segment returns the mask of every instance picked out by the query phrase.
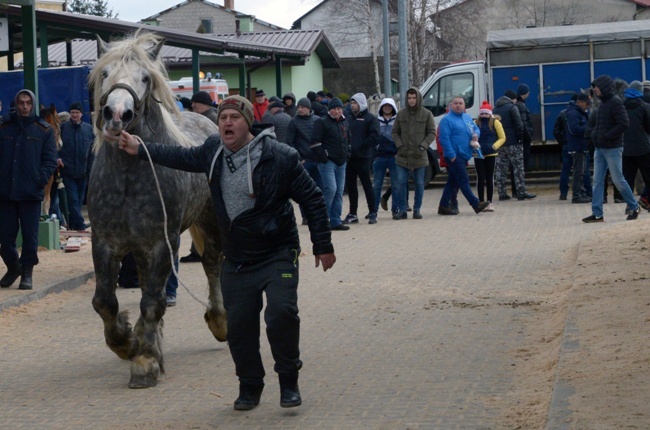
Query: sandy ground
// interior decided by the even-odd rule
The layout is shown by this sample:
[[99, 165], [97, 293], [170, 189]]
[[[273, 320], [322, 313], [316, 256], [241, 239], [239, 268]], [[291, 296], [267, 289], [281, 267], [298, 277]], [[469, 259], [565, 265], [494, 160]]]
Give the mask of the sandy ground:
[[[455, 293], [432, 300], [427, 305], [429, 309], [455, 313], [466, 312], [468, 308], [486, 312], [492, 307], [525, 307], [534, 317], [522, 319], [523, 325], [513, 325], [514, 334], [521, 337], [520, 346], [515, 350], [504, 351], [504, 358], [512, 361], [512, 371], [515, 376], [516, 388], [503, 398], [490, 399], [502, 412], [502, 425], [494, 428], [515, 429], [540, 429], [545, 427], [554, 393], [553, 389], [558, 383], [572, 387], [565, 406], [570, 411], [563, 419], [563, 428], [578, 429], [650, 428], [650, 348], [647, 333], [650, 322], [650, 272], [648, 268], [650, 216], [644, 213], [638, 221], [618, 223], [594, 233], [592, 237], [574, 249], [567, 249], [562, 257], [562, 262], [553, 273], [532, 273], [544, 279], [543, 284], [553, 283], [556, 287], [543, 290], [538, 297], [495, 301], [492, 297], [464, 297]], [[60, 273], [61, 278], [92, 269], [90, 245], [85, 243], [78, 253], [67, 254], [63, 267], [61, 253], [42, 252], [39, 269], [35, 274], [36, 282], [44, 282], [39, 273]], [[58, 308], [75, 294], [67, 291], [27, 305], [6, 310], [0, 316], [3, 327], [13, 327], [22, 317]], [[80, 288], [90, 295], [94, 285], [92, 280]], [[182, 240], [181, 256], [187, 252], [190, 240]], [[2, 335], [5, 341], [12, 341], [11, 331]]]

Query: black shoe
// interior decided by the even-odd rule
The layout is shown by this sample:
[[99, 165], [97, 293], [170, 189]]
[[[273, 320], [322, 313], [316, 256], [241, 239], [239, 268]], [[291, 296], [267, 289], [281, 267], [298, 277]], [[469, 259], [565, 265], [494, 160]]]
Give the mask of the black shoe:
[[560, 194], [559, 200], [566, 201], [567, 199], [567, 194]]
[[637, 209], [629, 212], [631, 213], [627, 216], [626, 220], [636, 220], [638, 217], [640, 210], [638, 207]]
[[438, 209], [438, 214], [441, 215], [457, 215], [457, 212], [455, 212], [449, 207], [444, 206], [440, 205]]
[[7, 288], [11, 286], [22, 273], [22, 269], [20, 264], [17, 260], [13, 265], [9, 266], [7, 271], [4, 276], [0, 280], [0, 288]]
[[536, 195], [527, 192], [523, 194], [518, 196], [517, 199], [518, 201], [522, 201], [526, 199], [532, 199], [536, 198]]
[[604, 222], [604, 218], [602, 216], [600, 217], [596, 217], [595, 215], [591, 215], [591, 216], [584, 218], [581, 220], [585, 223], [591, 223]]
[[301, 396], [297, 384], [294, 388], [286, 388], [281, 391], [280, 406], [284, 408], [288, 408], [300, 406], [302, 402]]
[[180, 258], [178, 262], [185, 263], [201, 262], [201, 257], [198, 253], [191, 253], [186, 256]]
[[592, 199], [587, 197], [581, 196], [577, 197], [572, 198], [572, 203], [580, 204], [583, 203], [591, 203]]
[[417, 210], [413, 212], [413, 219], [422, 219], [422, 216], [419, 210]]
[[349, 213], [342, 222], [344, 224], [348, 224], [357, 223], [359, 222], [358, 218], [356, 214], [351, 214]]
[[381, 197], [380, 200], [380, 205], [383, 210], [386, 211], [388, 210], [388, 202], [386, 198], [385, 197]]
[[477, 206], [475, 207], [474, 208], [475, 213], [478, 214], [486, 209], [487, 209], [490, 204], [490, 202], [485, 201], [483, 202], [479, 202]]
[[402, 212], [398, 211], [393, 214], [393, 218], [394, 220], [398, 220], [407, 219], [407, 212]]
[[503, 195], [499, 195], [499, 201], [502, 201], [509, 200], [512, 198], [509, 195], [505, 194]]
[[259, 386], [240, 385], [239, 393], [239, 397], [235, 400], [234, 405], [234, 410], [251, 410], [255, 408], [260, 402], [261, 396], [264, 386], [263, 384]]
[[407, 205], [407, 212], [411, 212], [412, 210], [412, 208], [411, 207]]
[[30, 290], [33, 288], [32, 284], [32, 280], [33, 266], [23, 266], [22, 271], [21, 280], [19, 286], [19, 290]]
[[350, 229], [350, 227], [346, 225], [342, 224], [339, 225], [335, 227], [332, 227], [331, 230], [336, 231], [345, 231]]

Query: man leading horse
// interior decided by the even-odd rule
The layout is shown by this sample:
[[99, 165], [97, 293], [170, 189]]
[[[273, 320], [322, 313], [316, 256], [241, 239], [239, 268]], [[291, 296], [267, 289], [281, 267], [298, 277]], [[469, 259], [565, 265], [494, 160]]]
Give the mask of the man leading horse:
[[[189, 148], [148, 143], [141, 145], [140, 140], [123, 130], [119, 137], [119, 146], [128, 153], [146, 159], [148, 152], [154, 162], [175, 169], [207, 173], [222, 237], [225, 260], [222, 267], [221, 282], [225, 308], [227, 312], [228, 342], [240, 383], [240, 393], [234, 404], [234, 410], [251, 410], [259, 404], [264, 384], [265, 373], [261, 358], [259, 340], [260, 314], [262, 307], [262, 293], [266, 294], [267, 304], [265, 315], [267, 334], [279, 378], [281, 394], [280, 403], [282, 407], [300, 406], [302, 401], [298, 386], [298, 373], [302, 365], [299, 355], [299, 319], [297, 302], [299, 243], [299, 236], [290, 198], [303, 206], [308, 221], [316, 267], [322, 265], [324, 272], [332, 267], [336, 260], [332, 243], [328, 214], [322, 193], [301, 165], [298, 152], [276, 141], [272, 129], [253, 127], [253, 107], [249, 101], [239, 96], [231, 96], [220, 103], [218, 115], [220, 135], [213, 135], [200, 146]], [[105, 132], [104, 139], [115, 140], [115, 136]]]

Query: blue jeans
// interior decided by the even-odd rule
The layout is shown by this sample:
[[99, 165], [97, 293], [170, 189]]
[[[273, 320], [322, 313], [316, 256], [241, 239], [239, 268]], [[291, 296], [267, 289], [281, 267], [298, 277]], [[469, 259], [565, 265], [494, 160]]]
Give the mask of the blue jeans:
[[447, 206], [455, 190], [459, 188], [470, 204], [474, 209], [479, 203], [479, 199], [472, 193], [466, 166], [467, 161], [457, 156], [453, 162], [445, 156], [447, 167], [448, 179], [444, 188], [440, 202], [440, 206]]
[[593, 184], [592, 213], [594, 216], [603, 217], [604, 182], [606, 173], [609, 168], [612, 181], [621, 194], [627, 204], [628, 209], [633, 210], [638, 209], [638, 204], [631, 189], [624, 177], [622, 171], [622, 161], [623, 147], [617, 148], [595, 148], [594, 161], [594, 177]]
[[[407, 212], [406, 194], [407, 184], [409, 173], [409, 169], [398, 165], [396, 167], [396, 183], [393, 189], [393, 199], [397, 200], [398, 208], [400, 212]], [[413, 210], [419, 212], [422, 204], [424, 189], [424, 180], [426, 167], [413, 169], [413, 178], [415, 183], [414, 202]]]
[[322, 189], [330, 218], [330, 228], [337, 227], [342, 224], [341, 218], [342, 208], [342, 199], [345, 183], [346, 162], [342, 166], [338, 166], [331, 160], [325, 163], [319, 163], [318, 167], [323, 183]]
[[[176, 297], [176, 291], [178, 287], [178, 280], [173, 271], [172, 272], [167, 280], [165, 287], [165, 291], [167, 296]], [[174, 258], [174, 265], [176, 272], [178, 272], [179, 264], [179, 259], [177, 254]]]
[[86, 182], [85, 178], [74, 178], [67, 176], [62, 176], [68, 199], [69, 220], [66, 220], [70, 229], [75, 230], [84, 230], [84, 219], [81, 213], [81, 209], [86, 191]]
[[[323, 190], [323, 184], [320, 172], [318, 167], [318, 163], [316, 161], [304, 160], [303, 167], [314, 181], [319, 189]], [[299, 206], [302, 218], [305, 219], [305, 213], [302, 205]]]
[[[386, 158], [382, 157], [376, 158], [373, 163], [373, 185], [375, 197], [375, 205], [374, 212], [377, 213], [379, 204], [381, 197], [381, 193], [386, 171], [388, 169], [390, 173], [391, 181], [391, 188], [393, 195], [395, 191], [395, 183], [394, 179], [396, 176], [396, 169], [395, 156]], [[398, 209], [397, 203], [395, 198], [393, 198], [391, 208], [394, 214]]]

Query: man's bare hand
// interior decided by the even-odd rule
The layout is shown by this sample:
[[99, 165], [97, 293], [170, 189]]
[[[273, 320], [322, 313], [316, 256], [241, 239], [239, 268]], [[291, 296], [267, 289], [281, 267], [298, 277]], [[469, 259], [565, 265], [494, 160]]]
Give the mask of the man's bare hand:
[[132, 135], [125, 131], [121, 131], [119, 138], [119, 147], [126, 152], [131, 155], [138, 155], [138, 149], [140, 142], [136, 139]]
[[329, 254], [325, 254], [315, 255], [315, 267], [318, 268], [320, 263], [321, 265], [322, 263], [323, 271], [326, 271], [332, 267], [336, 261], [336, 258], [334, 253], [327, 253]]

